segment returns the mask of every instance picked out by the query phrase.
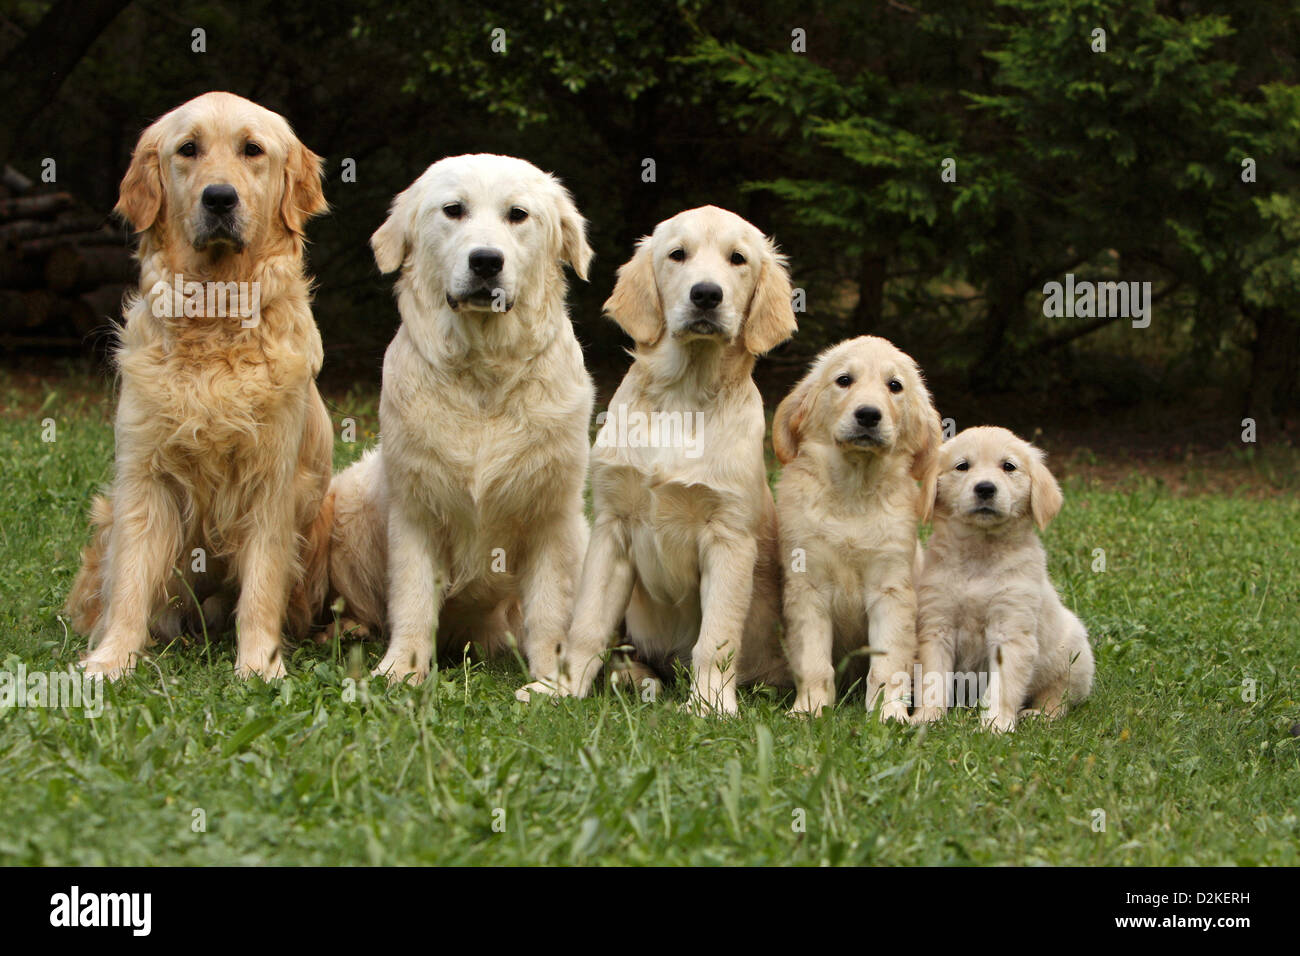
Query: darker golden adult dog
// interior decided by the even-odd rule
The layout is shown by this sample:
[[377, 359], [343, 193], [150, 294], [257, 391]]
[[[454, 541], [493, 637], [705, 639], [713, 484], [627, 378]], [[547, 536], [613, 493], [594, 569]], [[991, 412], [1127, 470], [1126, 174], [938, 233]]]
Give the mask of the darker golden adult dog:
[[66, 605], [75, 627], [91, 636], [85, 670], [114, 679], [133, 669], [151, 637], [173, 637], [189, 617], [225, 618], [224, 600], [237, 594], [238, 674], [282, 677], [281, 631], [303, 632], [325, 596], [329, 517], [321, 508], [331, 475], [331, 422], [314, 383], [322, 361], [322, 343], [310, 309], [310, 282], [304, 271], [304, 222], [327, 209], [321, 186], [321, 160], [298, 140], [283, 117], [238, 96], [213, 91], [188, 102], [158, 120], [141, 134], [115, 208], [139, 233], [140, 286], [126, 304], [115, 360], [121, 389], [115, 420], [116, 462], [114, 478], [92, 507], [94, 534]]

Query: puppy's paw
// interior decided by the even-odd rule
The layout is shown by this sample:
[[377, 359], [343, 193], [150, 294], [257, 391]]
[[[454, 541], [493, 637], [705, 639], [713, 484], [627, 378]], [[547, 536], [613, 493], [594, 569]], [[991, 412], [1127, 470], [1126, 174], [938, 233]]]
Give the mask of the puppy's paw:
[[829, 705], [821, 701], [809, 701], [806, 697], [798, 700], [787, 712], [788, 717], [800, 719], [808, 719], [820, 717], [828, 710]]
[[936, 722], [940, 720], [945, 716], [946, 708], [935, 706], [917, 708], [910, 719], [913, 724], [919, 724]]
[[1009, 733], [1014, 732], [1016, 725], [1016, 719], [1014, 715], [1006, 715], [991, 711], [988, 711], [981, 715], [981, 725], [983, 729], [997, 733]]
[[907, 705], [900, 700], [882, 702], [879, 709], [879, 718], [882, 723], [893, 721], [905, 724], [909, 722], [909, 718]]
[[390, 650], [371, 673], [371, 677], [381, 677], [386, 679], [391, 686], [407, 682], [416, 685], [423, 683], [429, 673], [429, 662], [421, 662], [416, 654], [405, 650]]
[[538, 695], [542, 698], [556, 698], [572, 695], [568, 688], [551, 680], [542, 679], [531, 682], [517, 689], [514, 693], [517, 700], [524, 703], [530, 703], [534, 695]]
[[738, 715], [738, 705], [734, 692], [706, 696], [697, 692], [693, 692], [690, 700], [680, 705], [681, 711], [698, 717], [729, 717]]
[[244, 681], [256, 676], [267, 682], [284, 678], [286, 674], [283, 656], [279, 648], [264, 652], [239, 653], [236, 663], [236, 675]]
[[111, 681], [116, 681], [129, 674], [135, 669], [138, 655], [116, 650], [102, 646], [81, 659], [80, 666], [83, 672], [90, 676]]

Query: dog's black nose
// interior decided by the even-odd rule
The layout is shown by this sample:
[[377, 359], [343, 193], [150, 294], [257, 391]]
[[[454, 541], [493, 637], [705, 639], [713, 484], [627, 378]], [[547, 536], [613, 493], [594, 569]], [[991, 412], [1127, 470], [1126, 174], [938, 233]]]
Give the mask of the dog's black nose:
[[721, 303], [723, 296], [723, 290], [718, 284], [710, 282], [700, 282], [693, 285], [690, 290], [690, 297], [693, 304], [700, 309], [712, 309]]
[[504, 257], [502, 253], [494, 248], [480, 247], [470, 251], [468, 255], [468, 261], [471, 271], [476, 275], [483, 278], [490, 278], [499, 274], [504, 266]]
[[872, 406], [860, 406], [855, 410], [854, 415], [856, 420], [859, 425], [865, 428], [873, 427], [879, 424], [882, 418], [882, 414], [879, 408]]
[[992, 499], [995, 495], [997, 490], [995, 484], [989, 481], [981, 481], [974, 486], [976, 496], [982, 500]]
[[227, 213], [237, 205], [239, 200], [237, 191], [234, 186], [227, 184], [216, 184], [207, 186], [202, 192], [201, 200], [204, 207], [210, 212], [220, 214]]

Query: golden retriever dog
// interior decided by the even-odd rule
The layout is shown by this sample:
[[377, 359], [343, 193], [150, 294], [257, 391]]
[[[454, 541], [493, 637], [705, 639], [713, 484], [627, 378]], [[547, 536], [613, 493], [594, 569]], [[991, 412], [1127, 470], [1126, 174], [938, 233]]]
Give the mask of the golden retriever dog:
[[191, 100], [154, 122], [141, 136], [122, 184], [116, 209], [139, 233], [140, 290], [127, 301], [115, 361], [121, 384], [115, 422], [116, 468], [111, 484], [92, 507], [94, 533], [66, 606], [76, 628], [90, 635], [91, 651], [83, 661], [86, 671], [115, 679], [133, 669], [151, 637], [170, 638], [197, 615], [223, 619], [222, 601], [237, 592], [238, 674], [274, 678], [284, 675], [281, 632], [303, 633], [325, 594], [329, 518], [321, 512], [331, 470], [332, 424], [314, 383], [324, 354], [310, 306], [310, 282], [304, 271], [304, 226], [309, 217], [325, 211], [320, 158], [300, 143], [283, 117], [238, 96], [214, 91]]
[[864, 336], [842, 342], [823, 352], [778, 409], [773, 421], [773, 444], [784, 467], [776, 490], [781, 553], [784, 564], [784, 643], [797, 691], [792, 713], [816, 715], [835, 702], [837, 664], [864, 651], [871, 657], [866, 686], [868, 708], [879, 707], [880, 719], [907, 721], [912, 667], [916, 651], [914, 574], [919, 560], [918, 521], [928, 520], [929, 491], [935, 478], [942, 426], [915, 360], [881, 337]]
[[934, 508], [934, 531], [928, 543], [919, 588], [918, 636], [922, 686], [914, 721], [937, 721], [946, 711], [951, 675], [966, 672], [988, 675], [987, 705], [982, 715], [983, 726], [999, 731], [1014, 731], [1019, 716], [1031, 712], [1054, 718], [1090, 693], [1095, 666], [1086, 631], [1078, 617], [1064, 607], [1048, 576], [1045, 553], [1034, 528], [1043, 529], [1059, 513], [1063, 500], [1058, 484], [1046, 467], [1044, 453], [1004, 428], [978, 427], [966, 429], [942, 445]]
[[583, 566], [572, 626], [556, 671], [518, 691], [522, 700], [534, 693], [586, 695], [620, 619], [640, 660], [660, 669], [688, 656], [692, 665], [691, 710], [735, 714], [737, 681], [778, 680], [784, 669], [773, 629], [779, 614], [779, 573], [775, 551], [775, 515], [763, 457], [764, 416], [761, 397], [750, 376], [757, 357], [789, 338], [796, 329], [788, 271], [773, 242], [738, 215], [708, 206], [686, 211], [658, 225], [621, 269], [605, 310], [636, 341], [633, 364], [615, 394], [593, 450], [592, 485], [594, 528]]
[[468, 640], [488, 654], [504, 650], [509, 636], [516, 637], [535, 674], [549, 674], [569, 626], [576, 577], [590, 533], [582, 510], [593, 387], [566, 310], [565, 262], [584, 280], [592, 254], [585, 237], [585, 222], [560, 182], [523, 160], [496, 155], [464, 155], [437, 161], [393, 202], [389, 216], [370, 241], [380, 272], [401, 271], [395, 289], [401, 324], [385, 355], [380, 406], [381, 445], [334, 479], [331, 494], [335, 519], [330, 552], [330, 584], [344, 599], [349, 617], [368, 628], [387, 625], [389, 646], [374, 674], [420, 682], [428, 675], [435, 651], [456, 651]]

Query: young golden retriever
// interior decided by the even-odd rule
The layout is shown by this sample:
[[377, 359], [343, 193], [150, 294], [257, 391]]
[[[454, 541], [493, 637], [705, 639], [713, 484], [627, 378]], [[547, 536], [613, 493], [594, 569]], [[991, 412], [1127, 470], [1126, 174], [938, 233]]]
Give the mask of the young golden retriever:
[[736, 682], [779, 679], [784, 667], [773, 633], [778, 616], [779, 575], [775, 552], [775, 514], [763, 459], [763, 403], [751, 376], [756, 357], [789, 338], [796, 329], [788, 271], [773, 242], [740, 216], [708, 205], [687, 211], [659, 224], [622, 268], [605, 310], [635, 340], [634, 362], [613, 398], [593, 451], [592, 489], [595, 523], [582, 571], [573, 620], [557, 669], [517, 692], [525, 701], [533, 692], [586, 695], [601, 665], [601, 657], [621, 619], [640, 659], [660, 668], [688, 655], [693, 665], [691, 708], [697, 712], [736, 712]]
[[283, 117], [236, 95], [214, 92], [189, 101], [147, 127], [134, 150], [116, 209], [139, 232], [140, 291], [127, 301], [115, 361], [121, 382], [115, 423], [116, 471], [111, 484], [91, 508], [95, 532], [66, 605], [75, 627], [91, 636], [85, 670], [114, 679], [133, 669], [151, 636], [175, 636], [186, 616], [224, 617], [222, 598], [237, 589], [238, 674], [274, 678], [285, 674], [280, 631], [303, 632], [324, 596], [328, 517], [321, 514], [331, 468], [332, 425], [314, 383], [323, 355], [304, 268], [305, 222], [325, 209], [319, 158], [298, 140]]
[[784, 578], [785, 647], [797, 690], [792, 713], [816, 715], [835, 701], [837, 662], [868, 647], [872, 658], [867, 673], [867, 707], [879, 707], [880, 719], [906, 721], [916, 643], [914, 574], [918, 559], [917, 520], [928, 520], [929, 491], [935, 476], [942, 426], [915, 361], [881, 337], [863, 336], [839, 343], [822, 353], [802, 380], [779, 406], [773, 421], [773, 443], [783, 468], [776, 493]]
[[503, 649], [509, 633], [516, 636], [535, 674], [549, 674], [569, 624], [575, 581], [589, 533], [582, 507], [593, 387], [567, 313], [564, 261], [583, 279], [592, 254], [585, 237], [585, 222], [560, 182], [523, 160], [496, 155], [466, 155], [439, 160], [395, 199], [388, 218], [370, 241], [381, 272], [402, 271], [395, 288], [402, 323], [385, 356], [380, 406], [381, 445], [334, 478], [330, 584], [345, 600], [349, 617], [369, 629], [388, 623], [389, 647], [375, 672], [394, 681], [427, 677], [435, 650], [457, 650], [469, 640], [489, 654]]
[[1091, 692], [1095, 663], [1083, 623], [1062, 603], [1047, 574], [1046, 555], [1033, 527], [1044, 528], [1059, 513], [1063, 500], [1058, 484], [1046, 467], [1044, 453], [1004, 428], [978, 427], [966, 429], [942, 445], [935, 495], [933, 533], [928, 543], [919, 588], [919, 654], [922, 682], [914, 721], [937, 721], [946, 711], [949, 679], [955, 671], [989, 675], [987, 706], [982, 715], [983, 726], [999, 731], [1014, 731], [1019, 715], [1032, 712], [1055, 718]]

